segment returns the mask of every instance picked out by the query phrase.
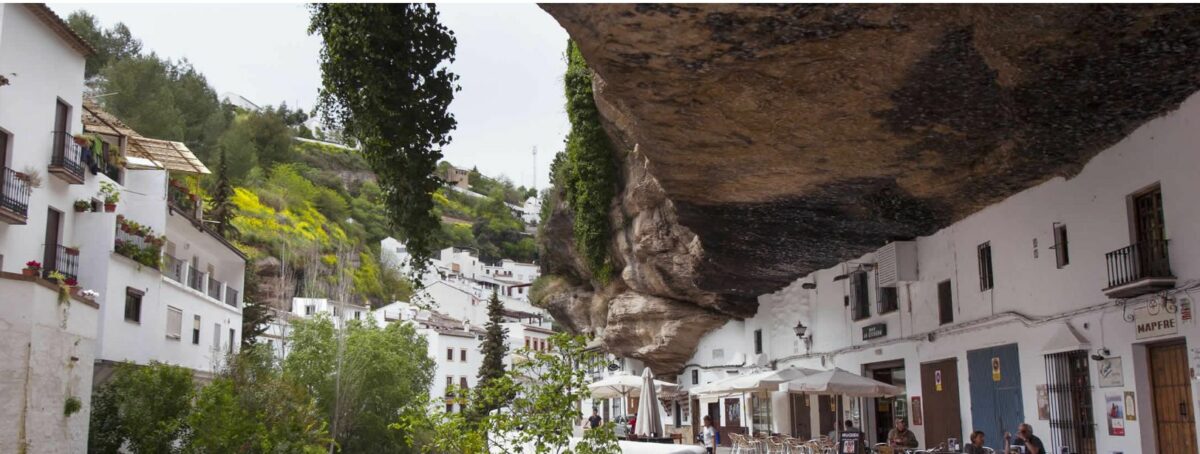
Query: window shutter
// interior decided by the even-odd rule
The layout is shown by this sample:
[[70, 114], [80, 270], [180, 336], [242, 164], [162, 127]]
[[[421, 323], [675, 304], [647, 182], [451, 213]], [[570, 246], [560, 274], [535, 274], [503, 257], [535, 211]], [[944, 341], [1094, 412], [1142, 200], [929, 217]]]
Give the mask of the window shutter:
[[168, 306], [167, 321], [167, 329], [166, 334], [168, 338], [177, 339], [181, 339], [182, 321], [182, 312], [180, 309]]

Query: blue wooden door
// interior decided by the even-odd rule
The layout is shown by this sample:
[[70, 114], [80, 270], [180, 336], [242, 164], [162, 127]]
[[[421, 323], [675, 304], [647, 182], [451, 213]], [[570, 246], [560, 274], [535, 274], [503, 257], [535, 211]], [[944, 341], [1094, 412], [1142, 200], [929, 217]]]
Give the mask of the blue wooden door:
[[1015, 433], [1017, 425], [1024, 420], [1020, 375], [1018, 347], [1014, 344], [967, 351], [971, 411], [973, 430], [982, 430], [986, 435], [986, 445], [999, 451], [1003, 444], [1003, 436], [1005, 432]]

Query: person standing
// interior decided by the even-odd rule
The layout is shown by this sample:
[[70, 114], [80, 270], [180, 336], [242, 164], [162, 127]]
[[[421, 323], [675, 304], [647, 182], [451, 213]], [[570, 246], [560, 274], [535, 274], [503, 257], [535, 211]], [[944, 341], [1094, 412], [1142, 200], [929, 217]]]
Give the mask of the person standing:
[[716, 435], [711, 416], [707, 415], [703, 417], [703, 428], [701, 436], [703, 445], [706, 450], [707, 454], [714, 454], [716, 447]]
[[595, 429], [599, 427], [603, 422], [596, 409], [593, 409], [593, 413], [587, 420], [587, 422], [589, 429]]
[[1023, 423], [1018, 426], [1018, 436], [1014, 441], [1010, 433], [1005, 433], [1004, 453], [1008, 453], [1011, 447], [1021, 447], [1025, 454], [1045, 454], [1045, 450], [1044, 445], [1040, 438], [1034, 435], [1031, 425], [1027, 423]]
[[856, 454], [865, 453], [864, 433], [856, 428], [851, 420], [846, 420], [844, 423], [844, 429], [839, 436], [840, 454]]
[[909, 449], [918, 447], [918, 442], [914, 433], [908, 430], [906, 421], [902, 418], [896, 418], [893, 429], [888, 433], [888, 444], [894, 448], [905, 448]]

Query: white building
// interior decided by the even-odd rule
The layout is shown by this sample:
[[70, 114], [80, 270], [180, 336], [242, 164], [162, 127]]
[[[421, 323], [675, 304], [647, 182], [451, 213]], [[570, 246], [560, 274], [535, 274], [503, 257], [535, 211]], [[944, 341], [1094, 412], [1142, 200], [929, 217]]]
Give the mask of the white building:
[[526, 199], [522, 207], [521, 214], [522, 219], [527, 225], [534, 226], [540, 222], [541, 218], [541, 201], [539, 197], [535, 196]]
[[[169, 203], [168, 172], [207, 172], [183, 145], [141, 137], [83, 100], [84, 59], [93, 50], [44, 4], [0, 5], [0, 54], [5, 80], [0, 81], [0, 165], [0, 292], [4, 298], [5, 340], [28, 348], [9, 349], [0, 392], [0, 401], [6, 402], [0, 434], [0, 451], [77, 452], [85, 451], [92, 385], [106, 379], [113, 361], [162, 361], [206, 372], [239, 338], [243, 257], [198, 223], [199, 209], [181, 210]], [[192, 287], [170, 283], [160, 268], [164, 246], [170, 252], [176, 247], [200, 271], [185, 270], [181, 282], [192, 278]], [[57, 304], [51, 275], [75, 285], [65, 304]], [[79, 399], [81, 412], [64, 416], [66, 398]], [[197, 342], [195, 320], [215, 328], [200, 328], [209, 336]], [[102, 189], [120, 197], [115, 204], [108, 203]], [[26, 266], [26, 262], [38, 262], [38, 270]]]
[[292, 306], [291, 313], [296, 316], [308, 318], [320, 314], [328, 315], [339, 326], [349, 320], [364, 320], [370, 316], [368, 307], [347, 303], [332, 301], [326, 298], [307, 298], [297, 297], [292, 299]]
[[[737, 425], [809, 437], [830, 432], [841, 419], [855, 419], [874, 443], [895, 417], [907, 418], [923, 447], [933, 447], [951, 438], [964, 439], [973, 430], [985, 431], [989, 446], [999, 449], [1003, 432], [1014, 432], [1018, 423], [1029, 422], [1051, 452], [1195, 452], [1198, 441], [1194, 415], [1200, 411], [1200, 329], [1195, 319], [1195, 299], [1200, 281], [1200, 206], [1190, 198], [1200, 190], [1200, 96], [1194, 94], [1177, 110], [1147, 123], [1093, 159], [1071, 179], [1055, 178], [984, 209], [929, 236], [884, 246], [878, 251], [805, 276], [777, 293], [762, 296], [756, 317], [731, 322], [705, 336], [678, 380], [685, 388], [771, 366], [838, 367], [902, 387], [906, 394], [893, 399], [835, 399], [779, 393], [688, 402], [693, 416], [712, 413], [720, 426], [731, 426], [730, 415], [738, 416]], [[797, 324], [807, 332], [798, 338]]]

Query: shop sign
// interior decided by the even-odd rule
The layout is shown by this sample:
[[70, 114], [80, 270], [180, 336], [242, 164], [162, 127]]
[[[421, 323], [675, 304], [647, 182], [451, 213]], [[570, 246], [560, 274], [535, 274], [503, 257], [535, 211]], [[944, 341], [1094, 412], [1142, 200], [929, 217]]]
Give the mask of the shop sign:
[[934, 375], [935, 391], [940, 392], [943, 390], [942, 385], [942, 374], [940, 370], [935, 370]]
[[1176, 317], [1175, 313], [1167, 310], [1162, 305], [1156, 304], [1153, 304], [1136, 309], [1134, 313], [1134, 320], [1136, 332], [1136, 339], [1140, 340], [1155, 337], [1177, 333], [1178, 329]]
[[993, 357], [991, 362], [992, 364], [992, 378], [994, 382], [1001, 382], [1001, 365], [999, 357]]
[[1124, 386], [1123, 373], [1123, 365], [1121, 357], [1109, 357], [1098, 362], [1098, 387], [1119, 387]]
[[919, 426], [923, 424], [922, 398], [918, 396], [911, 397], [912, 402], [911, 406], [912, 410], [911, 414], [912, 424], [915, 426]]
[[862, 329], [862, 336], [863, 340], [869, 340], [884, 337], [887, 335], [887, 327], [886, 323], [881, 323], [865, 326]]

